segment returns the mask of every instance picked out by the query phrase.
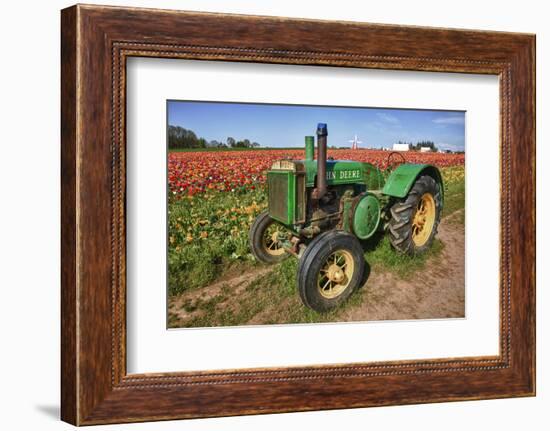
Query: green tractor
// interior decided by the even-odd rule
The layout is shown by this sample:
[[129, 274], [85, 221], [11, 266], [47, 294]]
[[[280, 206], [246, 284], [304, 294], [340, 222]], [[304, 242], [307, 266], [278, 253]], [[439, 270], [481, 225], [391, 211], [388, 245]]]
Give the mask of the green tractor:
[[305, 137], [305, 160], [281, 160], [275, 162], [267, 173], [268, 199], [268, 210], [260, 214], [252, 224], [249, 235], [250, 248], [255, 258], [264, 263], [277, 263], [289, 256], [298, 258], [297, 286], [302, 302], [311, 309], [322, 312], [335, 308], [346, 300], [363, 282], [365, 267], [363, 243], [374, 238], [378, 232], [387, 232], [392, 245], [397, 252], [415, 255], [423, 253], [430, 248], [437, 231], [443, 205], [443, 186], [441, 174], [436, 167], [424, 164], [410, 164], [398, 153], [388, 153], [388, 170], [383, 172], [370, 163], [327, 159], [327, 126], [321, 122], [317, 128], [317, 161], [314, 160], [314, 136]]

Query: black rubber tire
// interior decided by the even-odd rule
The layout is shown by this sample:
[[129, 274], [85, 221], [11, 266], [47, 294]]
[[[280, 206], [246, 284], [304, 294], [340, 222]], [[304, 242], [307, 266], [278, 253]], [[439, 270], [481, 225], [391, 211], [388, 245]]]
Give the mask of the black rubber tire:
[[[390, 209], [391, 216], [388, 227], [390, 241], [394, 249], [400, 252], [411, 255], [418, 255], [424, 253], [431, 247], [439, 225], [440, 221], [442, 206], [442, 199], [440, 187], [440, 183], [432, 177], [427, 175], [423, 175], [418, 178], [406, 197], [398, 202], [394, 203]], [[435, 218], [431, 233], [426, 242], [421, 246], [417, 246], [412, 239], [412, 225], [414, 216], [420, 200], [425, 193], [429, 193], [433, 196], [435, 203]]]
[[[297, 282], [299, 294], [304, 305], [318, 312], [326, 312], [338, 306], [347, 300], [350, 296], [360, 285], [362, 281], [365, 268], [364, 252], [359, 241], [355, 236], [346, 232], [333, 230], [321, 234], [314, 238], [304, 252], [299, 261], [297, 275]], [[328, 257], [337, 250], [343, 250], [347, 251], [351, 254], [354, 261], [354, 270], [349, 285], [337, 297], [329, 299], [321, 295], [317, 286], [317, 281], [318, 275], [323, 265]]]
[[265, 211], [259, 214], [251, 226], [249, 233], [249, 245], [252, 253], [257, 260], [264, 263], [271, 264], [279, 262], [287, 258], [290, 255], [286, 252], [278, 256], [267, 253], [263, 239], [265, 231], [274, 223], [278, 223], [269, 216], [268, 211]]

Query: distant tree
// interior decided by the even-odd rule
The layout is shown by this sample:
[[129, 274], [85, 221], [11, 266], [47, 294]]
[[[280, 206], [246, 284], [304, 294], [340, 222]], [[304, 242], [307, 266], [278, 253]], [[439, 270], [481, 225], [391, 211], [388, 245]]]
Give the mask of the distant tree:
[[234, 148], [251, 148], [261, 146], [256, 142], [252, 142], [248, 139], [237, 141], [232, 137], [228, 137], [226, 143], [215, 140], [207, 141], [204, 137], [199, 137], [191, 130], [178, 126], [168, 125], [168, 145], [169, 149], [181, 149], [204, 148], [225, 148], [229, 147]]
[[183, 128], [179, 126], [169, 126], [168, 131], [168, 142], [169, 148], [196, 148], [200, 146], [199, 139], [193, 131]]
[[437, 148], [434, 142], [432, 141], [427, 140], [423, 140], [423, 141], [416, 142], [418, 143], [413, 147], [418, 151], [420, 151], [422, 147], [423, 148], [428, 148], [431, 150], [429, 151], [436, 152], [437, 150]]

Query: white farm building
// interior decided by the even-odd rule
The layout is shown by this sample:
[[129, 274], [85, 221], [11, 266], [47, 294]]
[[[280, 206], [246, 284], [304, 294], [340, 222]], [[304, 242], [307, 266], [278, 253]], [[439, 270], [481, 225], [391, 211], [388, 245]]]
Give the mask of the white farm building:
[[394, 143], [393, 146], [393, 151], [409, 151], [410, 149], [410, 145], [406, 143]]

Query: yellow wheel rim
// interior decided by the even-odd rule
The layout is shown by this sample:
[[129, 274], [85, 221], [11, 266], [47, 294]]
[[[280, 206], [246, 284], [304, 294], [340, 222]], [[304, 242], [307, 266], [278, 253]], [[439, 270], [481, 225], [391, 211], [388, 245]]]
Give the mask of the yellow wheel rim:
[[265, 231], [263, 236], [264, 244], [265, 251], [269, 254], [273, 256], [279, 256], [285, 253], [285, 249], [281, 247], [278, 237], [279, 232], [284, 232], [285, 230], [283, 227], [276, 223], [271, 223]]
[[325, 261], [322, 266], [318, 276], [317, 286], [320, 294], [327, 299], [333, 299], [341, 295], [350, 283], [354, 270], [354, 260], [352, 254], [349, 252], [342, 249], [331, 254]]
[[425, 193], [421, 198], [415, 212], [412, 224], [412, 238], [415, 246], [420, 247], [426, 244], [432, 232], [435, 221], [436, 213], [436, 208], [435, 201], [431, 193]]

